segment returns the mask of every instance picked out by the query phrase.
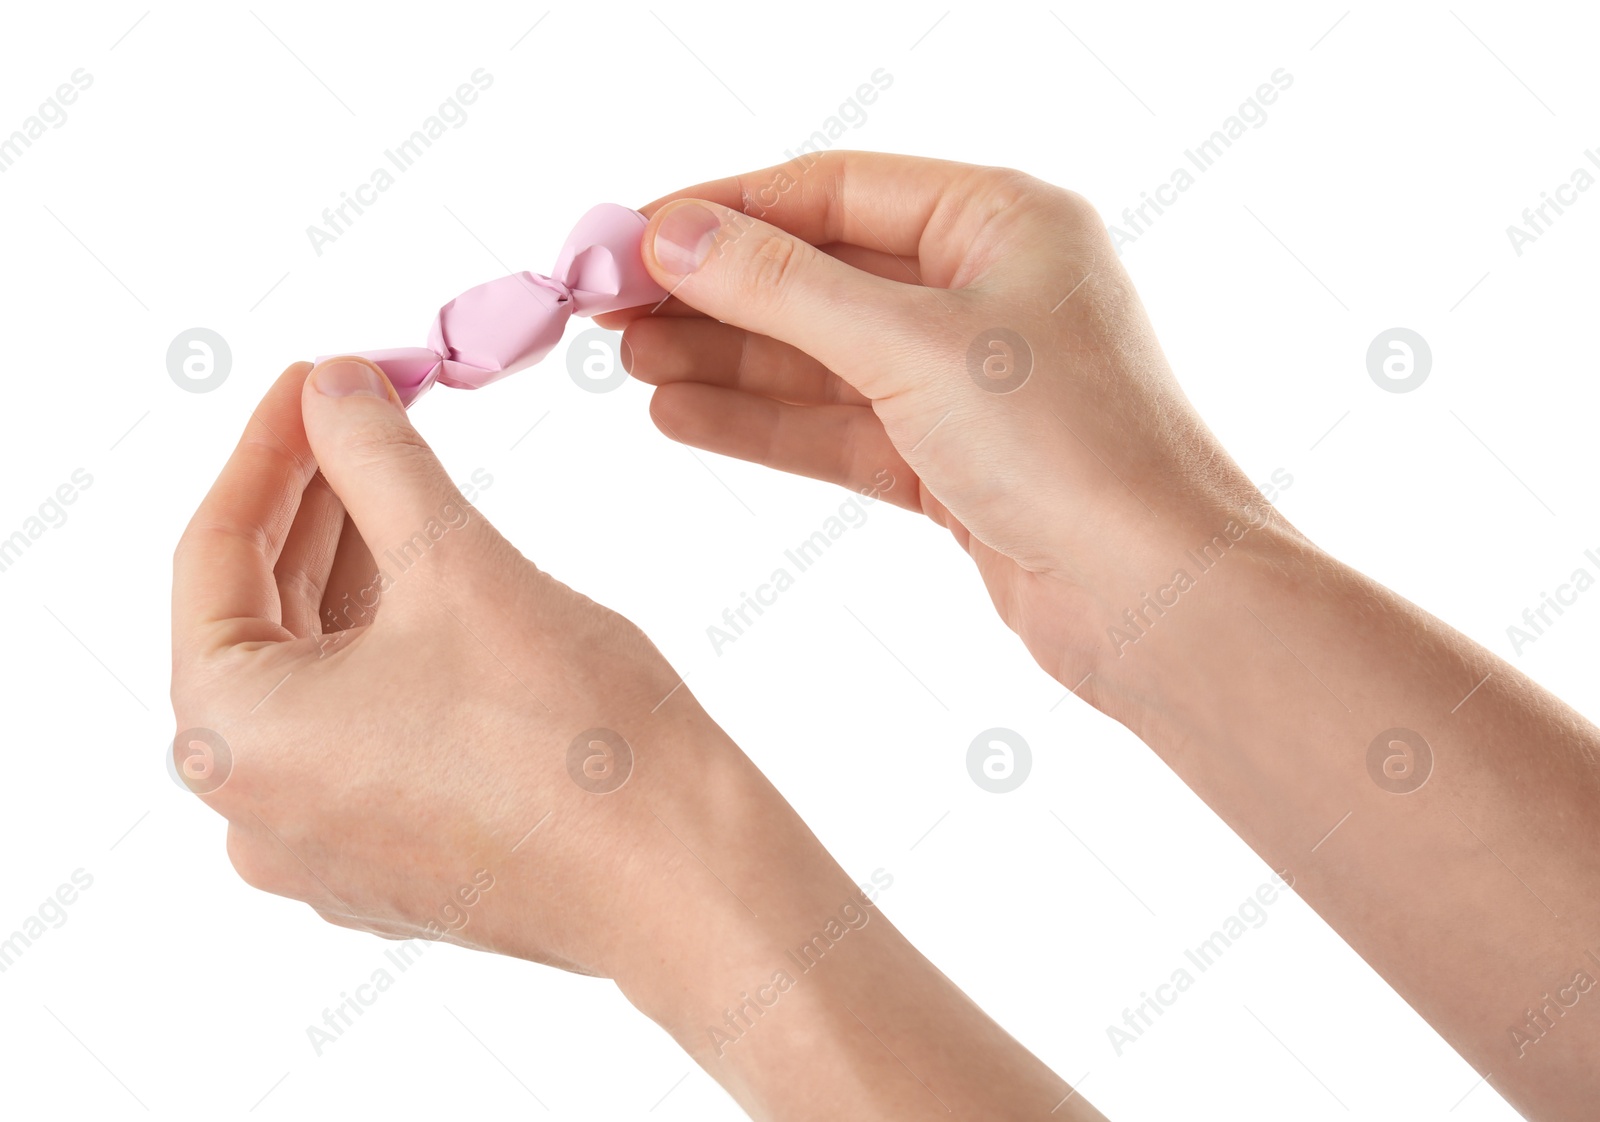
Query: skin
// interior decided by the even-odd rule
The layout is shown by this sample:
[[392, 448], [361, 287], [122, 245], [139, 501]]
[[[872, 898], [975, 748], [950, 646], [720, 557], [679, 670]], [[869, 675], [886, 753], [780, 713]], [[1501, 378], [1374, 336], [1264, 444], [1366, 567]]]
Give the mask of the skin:
[[[1103, 1117], [973, 1004], [876, 910], [779, 794], [703, 710], [654, 646], [632, 624], [536, 569], [465, 502], [373, 366], [290, 366], [256, 410], [237, 448], [185, 533], [175, 555], [173, 704], [179, 728], [220, 732], [228, 755], [180, 733], [174, 758], [196, 792], [228, 819], [228, 855], [246, 883], [311, 905], [328, 922], [395, 938], [434, 938], [615, 980], [629, 1000], [667, 1029], [757, 1119], [1011, 1117], [1055, 1116], [1085, 1122]], [[622, 786], [601, 794], [580, 785], [569, 768], [569, 746], [578, 739], [581, 759], [598, 754], [586, 732], [599, 726], [622, 735], [633, 757]], [[788, 954], [843, 915], [835, 945], [802, 972]], [[364, 375], [378, 392], [331, 398], [317, 387]], [[421, 540], [404, 570], [392, 558], [411, 540]], [[367, 542], [386, 560], [379, 580]], [[780, 969], [792, 980], [781, 992], [771, 986]], [[732, 1014], [751, 992], [759, 1003]]]
[[[633, 376], [657, 386], [651, 412], [665, 434], [689, 444], [859, 489], [892, 472], [890, 499], [929, 515], [972, 557], [1000, 615], [1049, 674], [1139, 735], [1526, 1117], [1586, 1119], [1600, 1094], [1600, 997], [1571, 988], [1588, 948], [1600, 955], [1600, 731], [1488, 652], [1320, 550], [1271, 509], [1184, 399], [1099, 219], [1081, 198], [1015, 172], [852, 152], [829, 155], [691, 188], [646, 207], [645, 263], [674, 296], [659, 307], [613, 314]], [[337, 610], [372, 580], [373, 561], [461, 499], [391, 395], [328, 398], [299, 365], [278, 381], [188, 531], [175, 559], [173, 696], [178, 725], [222, 732], [234, 757], [226, 783], [202, 797], [229, 818], [229, 853], [247, 882], [311, 903], [330, 921], [398, 937], [426, 930], [457, 900], [469, 918], [451, 941], [612, 978], [637, 1006], [663, 1026], [757, 1118], [1101, 1117], [922, 959], [878, 910], [726, 1044], [710, 1030], [859, 891], [636, 628], [540, 572], [473, 512], [451, 527], [386, 589], [373, 615]], [[621, 789], [597, 796], [567, 773], [568, 744], [595, 725], [622, 733], [636, 761]], [[1375, 737], [1396, 779], [1427, 779], [1403, 795], [1376, 782], [1367, 757]], [[1433, 762], [1397, 751], [1380, 732], [1417, 730]], [[459, 890], [482, 869], [495, 883], [466, 906]], [[1530, 1026], [1546, 992], [1571, 1005]], [[1219, 560], [1201, 569], [1192, 556], [1209, 542]]]
[[[1100, 219], [1082, 198], [1014, 171], [847, 151], [689, 188], [650, 205], [645, 258], [674, 298], [658, 309], [613, 314], [633, 376], [657, 386], [651, 413], [665, 434], [692, 445], [859, 489], [885, 466], [904, 481], [885, 497], [926, 513], [970, 553], [1000, 615], [1056, 680], [1136, 733], [1527, 1118], [1579, 1122], [1600, 1100], [1600, 989], [1600, 908], [1600, 729], [1504, 662], [1409, 602], [1323, 552], [1274, 511], [1208, 430], [1178, 387]], [[968, 365], [969, 346], [1001, 326], [1021, 335], [1032, 358], [1022, 388], [999, 395]], [[708, 258], [693, 270], [673, 230], [707, 204], [718, 222]], [[1398, 727], [1422, 734], [1432, 763], [1387, 732]], [[1414, 787], [1402, 793], [1379, 785], [1372, 767]], [[1219, 561], [1198, 565], [1194, 554], [1210, 542]]]

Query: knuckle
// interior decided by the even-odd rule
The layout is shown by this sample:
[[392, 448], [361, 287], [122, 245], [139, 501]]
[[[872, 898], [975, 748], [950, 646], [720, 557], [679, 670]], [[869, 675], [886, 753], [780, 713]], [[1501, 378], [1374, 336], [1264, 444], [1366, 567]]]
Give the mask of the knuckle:
[[1104, 224], [1096, 207], [1084, 196], [1070, 189], [1057, 188], [1053, 190], [1061, 211], [1071, 224], [1080, 229], [1101, 229]]
[[769, 301], [781, 302], [793, 287], [798, 273], [804, 262], [804, 254], [800, 243], [795, 239], [780, 232], [773, 231], [762, 235], [749, 252], [746, 265], [748, 290], [753, 291]]
[[1024, 202], [1048, 188], [1043, 182], [1020, 170], [1006, 167], [987, 167], [979, 170], [980, 185], [987, 200], [994, 205], [1004, 207], [1014, 206]]
[[962, 185], [958, 196], [985, 222], [1002, 217], [1010, 218], [1036, 212], [1054, 196], [1060, 193], [1058, 188], [1017, 169], [1002, 167], [980, 167], [972, 170], [969, 180]]
[[280, 603], [291, 603], [298, 600], [310, 604], [315, 608], [320, 603], [323, 582], [305, 565], [294, 565], [279, 572], [277, 579], [280, 599]]
[[390, 465], [396, 459], [419, 462], [433, 459], [432, 450], [420, 434], [412, 426], [384, 421], [367, 421], [355, 425], [345, 434], [344, 445], [346, 450], [360, 466]]
[[1043, 213], [1073, 229], [1092, 229], [1103, 225], [1096, 209], [1087, 198], [1075, 191], [1052, 184], [1020, 170], [1006, 167], [987, 167], [977, 170], [974, 194], [981, 198], [986, 210], [994, 216], [1008, 212]]
[[266, 553], [272, 545], [273, 537], [267, 526], [258, 519], [240, 519], [232, 521], [223, 521], [209, 518], [194, 520], [186, 530], [175, 553], [175, 562], [189, 546], [206, 537], [234, 538], [242, 542], [246, 551], [254, 553]]
[[227, 836], [227, 855], [237, 875], [249, 886], [262, 891], [276, 893], [279, 882], [275, 869], [264, 858], [258, 845], [254, 844], [252, 839], [241, 830], [230, 826]]

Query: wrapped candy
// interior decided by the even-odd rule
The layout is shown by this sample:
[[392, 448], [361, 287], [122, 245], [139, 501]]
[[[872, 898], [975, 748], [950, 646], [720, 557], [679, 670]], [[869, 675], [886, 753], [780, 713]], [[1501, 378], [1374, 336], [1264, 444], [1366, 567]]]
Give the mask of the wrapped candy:
[[559, 342], [568, 319], [659, 302], [668, 295], [646, 272], [640, 246], [647, 219], [637, 211], [615, 204], [599, 204], [582, 217], [568, 237], [550, 276], [522, 271], [471, 288], [442, 307], [434, 320], [426, 348], [399, 348], [350, 352], [379, 365], [407, 407], [435, 383], [463, 389], [475, 389], [539, 362]]

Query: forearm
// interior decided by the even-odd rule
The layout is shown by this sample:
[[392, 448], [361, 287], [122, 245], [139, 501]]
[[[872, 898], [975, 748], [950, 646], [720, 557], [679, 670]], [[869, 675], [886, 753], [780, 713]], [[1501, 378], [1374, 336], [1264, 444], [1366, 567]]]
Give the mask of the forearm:
[[985, 1014], [901, 935], [873, 902], [886, 878], [854, 884], [758, 773], [734, 784], [749, 786], [741, 797], [724, 799], [716, 819], [682, 827], [683, 839], [727, 887], [692, 921], [678, 915], [662, 927], [662, 953], [617, 974], [620, 986], [633, 1003], [663, 1026], [756, 1119], [945, 1119], [949, 1117], [1103, 1119], [1092, 1106]]
[[706, 978], [706, 999], [682, 1008], [668, 1025], [686, 1049], [756, 1119], [937, 1119], [955, 1116], [1017, 1119], [1054, 1117], [1081, 1120], [1102, 1119], [1092, 1106], [976, 1006], [877, 913], [866, 927], [851, 932], [808, 967], [810, 938], [819, 927], [791, 926], [787, 947], [776, 932], [767, 940], [765, 964]]
[[[1174, 569], [1185, 569], [1194, 582], [1159, 614], [1145, 608], [1137, 639], [1104, 657], [1084, 693], [1138, 734], [1271, 865], [1293, 877], [1295, 889], [1504, 1095], [1535, 1119], [1586, 1119], [1600, 1096], [1600, 988], [1584, 999], [1581, 990], [1600, 970], [1600, 731], [1512, 668], [1402, 598], [1314, 549], [1291, 530], [1265, 527], [1248, 532], [1216, 561], [1181, 551], [1131, 577], [1166, 586]], [[1129, 603], [1143, 603], [1130, 582]]]

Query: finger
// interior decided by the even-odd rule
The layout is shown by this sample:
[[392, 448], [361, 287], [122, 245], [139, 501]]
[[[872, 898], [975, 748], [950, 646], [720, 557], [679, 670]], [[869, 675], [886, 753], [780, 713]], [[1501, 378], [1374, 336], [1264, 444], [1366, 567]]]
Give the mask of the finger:
[[188, 525], [174, 555], [173, 653], [205, 653], [241, 642], [283, 640], [293, 637], [282, 625], [280, 599], [273, 571], [296, 514], [302, 493], [316, 469], [301, 420], [299, 390], [310, 364], [296, 363], [278, 378], [251, 416], [239, 443]]
[[345, 523], [344, 507], [319, 471], [307, 485], [275, 569], [283, 626], [298, 637], [316, 636], [322, 633], [320, 609]]
[[624, 333], [623, 363], [632, 376], [648, 384], [661, 385], [671, 382], [695, 382], [732, 388], [797, 404], [866, 404], [867, 399], [815, 359], [784, 343], [709, 319], [643, 320], [630, 324]]
[[871, 399], [901, 391], [908, 376], [902, 364], [864, 362], [862, 357], [913, 349], [938, 304], [948, 307], [951, 293], [934, 296], [928, 288], [886, 280], [844, 264], [787, 232], [714, 203], [683, 199], [660, 210], [646, 229], [644, 259], [655, 280], [712, 317], [799, 348], [848, 379]]
[[318, 464], [368, 546], [404, 573], [436, 567], [440, 556], [453, 551], [448, 533], [460, 538], [472, 522], [471, 510], [431, 449], [415, 429], [391, 386], [378, 368], [364, 359], [344, 357], [322, 361], [303, 382], [302, 405], [307, 437]]
[[324, 632], [344, 630], [373, 622], [379, 598], [380, 584], [376, 562], [353, 522], [346, 515], [343, 529], [323, 597], [321, 617]]
[[919, 285], [923, 284], [920, 262], [916, 256], [904, 256], [842, 242], [833, 242], [817, 247], [823, 252], [846, 264], [885, 279]]
[[868, 493], [911, 510], [921, 511], [917, 478], [893, 446], [870, 407], [837, 405], [799, 406], [726, 388], [679, 382], [658, 388], [652, 399], [651, 418], [666, 435], [682, 443]]
[[[920, 263], [916, 257], [906, 257], [842, 242], [835, 242], [817, 247], [823, 252], [859, 269], [887, 279], [916, 284], [923, 284]], [[654, 305], [647, 305], [605, 313], [592, 318], [596, 325], [613, 330], [620, 330], [628, 324], [640, 319], [676, 317], [705, 318], [705, 314], [674, 296], [670, 296]]]
[[847, 242], [901, 257], [922, 256], [924, 238], [937, 219], [949, 220], [973, 193], [975, 184], [998, 170], [968, 164], [879, 153], [835, 150], [801, 157], [767, 169], [703, 183], [665, 196], [640, 210], [651, 217], [677, 199], [704, 199], [761, 219], [813, 245]]
[[645, 317], [663, 318], [680, 317], [705, 318], [705, 313], [671, 295], [655, 305], [647, 305], [605, 313], [592, 318], [596, 325], [613, 330], [621, 330], [626, 324]]

